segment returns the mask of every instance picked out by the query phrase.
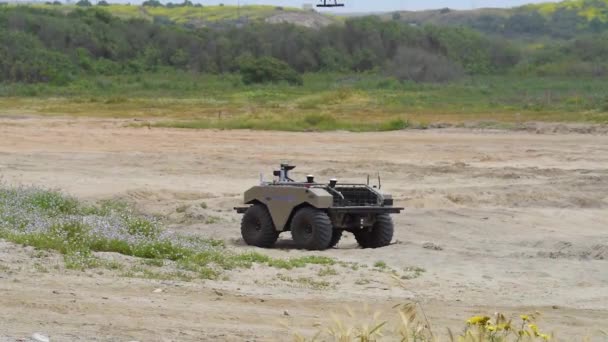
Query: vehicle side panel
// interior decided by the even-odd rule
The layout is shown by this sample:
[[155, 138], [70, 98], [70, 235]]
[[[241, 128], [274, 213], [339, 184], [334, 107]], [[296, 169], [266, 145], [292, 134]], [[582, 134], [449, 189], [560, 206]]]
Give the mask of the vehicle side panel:
[[260, 202], [267, 206], [276, 229], [282, 231], [287, 230], [285, 226], [294, 208], [305, 203], [317, 208], [326, 209], [332, 206], [334, 197], [325, 190], [321, 188], [311, 188], [291, 186], [255, 186], [245, 192], [244, 197], [244, 203], [249, 204]]

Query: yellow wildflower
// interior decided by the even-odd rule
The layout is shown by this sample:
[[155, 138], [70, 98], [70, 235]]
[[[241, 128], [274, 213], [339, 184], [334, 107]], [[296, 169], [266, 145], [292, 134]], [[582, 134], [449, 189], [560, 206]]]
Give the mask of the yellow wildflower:
[[507, 331], [511, 330], [511, 322], [506, 322], [508, 323], [502, 323], [497, 326], [498, 330], [503, 330]]
[[493, 332], [497, 330], [497, 326], [491, 325], [491, 324], [486, 327], [486, 328], [489, 332]]
[[543, 339], [544, 341], [548, 341], [552, 338], [547, 334], [539, 334], [539, 337]]
[[532, 331], [534, 336], [538, 337], [539, 335], [538, 326], [535, 324], [529, 324], [528, 326]]
[[467, 320], [467, 324], [472, 325], [485, 325], [490, 319], [490, 317], [484, 316], [474, 316]]
[[529, 315], [520, 315], [520, 318], [524, 321], [529, 321], [530, 319]]
[[518, 335], [523, 337], [524, 336], [532, 336], [532, 335], [529, 331], [525, 330], [519, 330], [518, 333]]

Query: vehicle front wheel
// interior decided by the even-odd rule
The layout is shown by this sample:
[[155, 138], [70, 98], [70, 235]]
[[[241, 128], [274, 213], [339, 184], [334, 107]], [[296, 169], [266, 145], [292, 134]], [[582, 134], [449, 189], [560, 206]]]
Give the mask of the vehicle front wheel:
[[271, 217], [266, 207], [261, 204], [255, 204], [247, 209], [242, 219], [241, 226], [241, 231], [244, 241], [249, 245], [265, 248], [268, 248], [273, 246], [277, 240], [279, 235], [275, 228]]
[[299, 248], [310, 250], [324, 250], [330, 247], [330, 242], [332, 241], [333, 229], [329, 216], [323, 210], [307, 207], [298, 210], [293, 217], [291, 224], [291, 232], [293, 240]]
[[390, 215], [385, 214], [381, 214], [376, 217], [374, 225], [369, 229], [364, 229], [353, 232], [358, 243], [363, 248], [378, 248], [388, 246], [392, 240], [394, 231], [394, 226]]
[[334, 229], [332, 233], [332, 237], [328, 248], [333, 248], [338, 244], [341, 239], [343, 231], [344, 230], [338, 229]]

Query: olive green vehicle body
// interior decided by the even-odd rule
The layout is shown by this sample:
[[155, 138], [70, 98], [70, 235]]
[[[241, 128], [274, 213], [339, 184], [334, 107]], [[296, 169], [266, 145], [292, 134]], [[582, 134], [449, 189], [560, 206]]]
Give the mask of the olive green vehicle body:
[[271, 214], [272, 220], [277, 231], [285, 231], [286, 226], [290, 217], [296, 208], [308, 205], [315, 208], [324, 209], [330, 208], [333, 204], [333, 196], [328, 192], [322, 188], [284, 185], [285, 186], [275, 186], [266, 185], [262, 186], [255, 186], [246, 191], [244, 195], [244, 203], [249, 204], [260, 203], [266, 206]]
[[394, 207], [391, 195], [380, 193], [380, 183], [377, 187], [366, 184], [339, 184], [334, 178], [327, 183], [316, 183], [313, 176], [307, 176], [306, 182], [297, 182], [289, 178], [288, 173], [294, 166], [282, 164], [280, 170], [274, 172], [275, 179], [271, 182], [260, 181], [260, 185], [251, 187], [244, 194], [244, 206], [234, 208], [239, 213], [244, 214], [241, 226], [241, 231], [244, 239], [248, 244], [260, 247], [272, 247], [281, 232], [290, 231], [296, 245], [303, 249], [322, 250], [336, 246], [343, 232], [353, 233], [359, 244], [364, 248], [377, 248], [387, 246], [393, 237], [393, 224], [390, 214], [400, 213], [404, 208]]
[[[329, 184], [325, 183], [315, 183], [312, 176], [305, 182], [295, 182], [288, 177], [287, 171], [296, 167], [281, 164], [282, 171], [275, 171], [275, 176], [279, 176], [279, 181], [264, 182], [247, 190], [244, 194], [244, 203], [248, 205], [260, 204], [266, 207], [272, 219], [275, 229], [280, 232], [289, 230], [290, 219], [297, 210], [303, 207], [311, 207], [325, 211], [331, 218], [334, 228], [345, 230], [355, 229], [359, 227], [372, 226], [375, 215], [384, 214], [396, 214], [401, 212], [403, 208], [393, 207], [392, 195], [382, 193], [377, 187], [366, 184], [338, 184], [336, 180], [332, 180]], [[236, 207], [235, 210], [239, 213], [245, 213], [249, 207]]]

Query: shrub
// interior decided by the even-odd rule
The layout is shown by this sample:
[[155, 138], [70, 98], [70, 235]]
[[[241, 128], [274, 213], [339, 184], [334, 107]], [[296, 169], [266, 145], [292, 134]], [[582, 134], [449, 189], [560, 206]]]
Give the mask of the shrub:
[[292, 68], [286, 63], [272, 57], [263, 57], [261, 58], [246, 58], [240, 61], [239, 68], [242, 79], [244, 84], [265, 83], [275, 83], [285, 81], [292, 85], [303, 85], [303, 78]]
[[41, 42], [32, 35], [23, 32], [5, 31], [0, 31], [0, 79], [10, 81], [29, 83], [44, 82], [52, 82], [59, 85], [65, 84], [72, 78], [75, 73], [74, 65], [66, 55], [54, 51], [43, 49]]
[[78, 204], [77, 200], [71, 197], [63, 195], [57, 192], [35, 192], [30, 196], [28, 202], [35, 209], [43, 211], [50, 216], [68, 215], [75, 214], [78, 208]]
[[142, 3], [142, 6], [151, 7], [161, 7], [163, 6], [161, 2], [157, 0], [147, 0]]
[[389, 62], [386, 68], [386, 72], [391, 76], [401, 80], [411, 80], [417, 82], [446, 82], [458, 79], [464, 76], [464, 71], [459, 65], [452, 62], [447, 58], [442, 56], [434, 55], [422, 49], [416, 48], [406, 48], [399, 49], [396, 55], [391, 62]]
[[331, 126], [336, 124], [336, 120], [332, 116], [325, 114], [309, 114], [304, 117], [304, 123], [307, 125], [315, 127], [315, 126], [326, 125]]
[[410, 126], [410, 122], [408, 120], [404, 120], [400, 118], [398, 118], [386, 122], [381, 125], [379, 129], [379, 130], [383, 131], [387, 131], [402, 130], [407, 128]]

